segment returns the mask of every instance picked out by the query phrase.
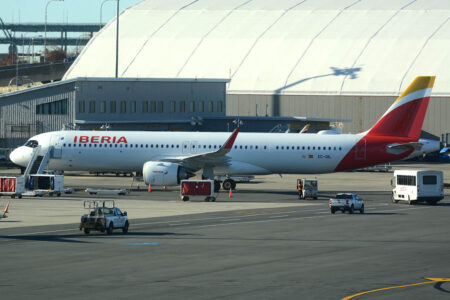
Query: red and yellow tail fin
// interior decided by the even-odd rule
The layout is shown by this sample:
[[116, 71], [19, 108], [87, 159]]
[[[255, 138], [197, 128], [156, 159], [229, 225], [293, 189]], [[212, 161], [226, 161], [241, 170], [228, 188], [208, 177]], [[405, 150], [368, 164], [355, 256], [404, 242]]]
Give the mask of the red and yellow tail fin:
[[402, 137], [419, 138], [421, 133], [422, 127], [427, 109], [433, 85], [435, 80], [435, 76], [420, 76], [415, 78], [413, 82], [408, 87], [396, 100], [385, 113], [369, 131], [367, 135], [374, 136], [391, 136]]

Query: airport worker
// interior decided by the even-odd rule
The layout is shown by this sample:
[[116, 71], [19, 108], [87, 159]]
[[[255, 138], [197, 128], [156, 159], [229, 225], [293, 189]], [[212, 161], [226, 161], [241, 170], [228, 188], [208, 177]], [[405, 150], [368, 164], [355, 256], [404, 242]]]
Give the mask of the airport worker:
[[299, 182], [298, 185], [297, 190], [298, 188], [298, 194], [299, 198], [302, 198], [302, 193], [303, 187], [301, 182]]

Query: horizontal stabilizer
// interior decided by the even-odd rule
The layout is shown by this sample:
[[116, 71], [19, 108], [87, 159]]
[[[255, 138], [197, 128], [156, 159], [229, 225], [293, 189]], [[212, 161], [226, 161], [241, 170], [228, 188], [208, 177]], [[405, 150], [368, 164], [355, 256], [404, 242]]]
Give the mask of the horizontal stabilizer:
[[417, 151], [421, 149], [423, 145], [423, 143], [417, 142], [409, 142], [411, 143], [407, 143], [397, 144], [399, 143], [387, 145], [386, 150], [387, 152], [398, 155], [399, 154], [412, 150]]

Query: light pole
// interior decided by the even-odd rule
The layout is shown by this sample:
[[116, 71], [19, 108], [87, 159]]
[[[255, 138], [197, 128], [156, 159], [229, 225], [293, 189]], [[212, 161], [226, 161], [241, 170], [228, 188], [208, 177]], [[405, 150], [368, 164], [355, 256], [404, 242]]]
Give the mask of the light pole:
[[48, 0], [45, 9], [45, 16], [44, 33], [44, 62], [48, 61], [47, 60], [47, 50], [46, 46], [47, 28], [47, 11], [48, 7], [51, 2], [59, 1], [60, 2], [65, 1], [63, 0]]
[[119, 0], [117, 0], [117, 4], [116, 19], [116, 64], [115, 73], [115, 77], [118, 78], [118, 62], [119, 44]]
[[116, 1], [114, 0], [105, 0], [101, 3], [100, 14], [100, 21], [99, 28], [100, 30], [103, 24], [102, 21], [102, 12], [103, 6], [106, 2], [111, 1]]

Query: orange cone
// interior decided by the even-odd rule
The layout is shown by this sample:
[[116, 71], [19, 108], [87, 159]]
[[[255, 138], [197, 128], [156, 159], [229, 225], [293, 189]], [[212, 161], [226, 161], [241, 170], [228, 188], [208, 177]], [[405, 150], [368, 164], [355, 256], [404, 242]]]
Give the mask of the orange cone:
[[164, 190], [167, 190], [167, 186], [163, 186]]
[[8, 213], [8, 210], [10, 202], [8, 200], [8, 202], [4, 210], [4, 214]]
[[151, 192], [152, 191], [150, 183], [148, 187], [148, 192]]
[[232, 189], [230, 187], [229, 194], [229, 198], [232, 198], [233, 197], [232, 193]]

